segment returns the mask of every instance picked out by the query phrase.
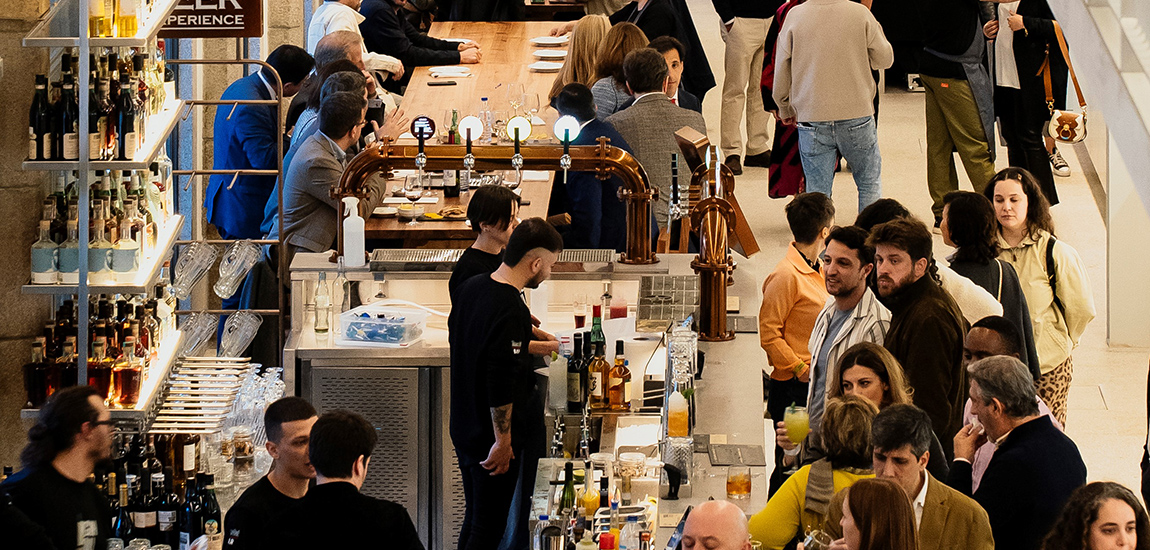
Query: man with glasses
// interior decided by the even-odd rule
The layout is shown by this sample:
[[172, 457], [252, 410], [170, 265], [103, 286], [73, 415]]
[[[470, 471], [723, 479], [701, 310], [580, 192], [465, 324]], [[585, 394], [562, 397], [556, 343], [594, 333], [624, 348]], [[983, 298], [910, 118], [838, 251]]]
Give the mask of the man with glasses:
[[[367, 103], [361, 93], [337, 92], [325, 97], [320, 107], [319, 131], [307, 138], [300, 146], [289, 169], [285, 172], [283, 198], [283, 241], [287, 248], [288, 266], [296, 252], [322, 252], [335, 247], [341, 204], [329, 193], [339, 182], [350, 159], [347, 151], [358, 142], [365, 123]], [[377, 174], [367, 181], [368, 199], [359, 203], [360, 213], [369, 213], [382, 202], [386, 184]], [[279, 225], [274, 223], [269, 239], [278, 239]]]
[[41, 410], [37, 422], [28, 432], [28, 443], [21, 453], [22, 470], [1, 487], [7, 492], [14, 506], [44, 531], [54, 548], [94, 550], [106, 548], [111, 515], [105, 498], [88, 478], [100, 464], [109, 466], [112, 452], [113, 430], [109, 412], [97, 391], [92, 386], [76, 386], [56, 392]]

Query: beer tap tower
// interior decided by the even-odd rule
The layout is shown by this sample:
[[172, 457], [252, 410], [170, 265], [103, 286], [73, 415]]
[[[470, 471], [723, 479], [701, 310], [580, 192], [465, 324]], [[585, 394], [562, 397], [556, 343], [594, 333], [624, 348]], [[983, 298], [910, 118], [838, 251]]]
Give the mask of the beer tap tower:
[[721, 156], [716, 149], [707, 148], [707, 161], [693, 170], [691, 186], [700, 188], [701, 198], [691, 210], [690, 218], [699, 235], [699, 253], [690, 265], [700, 277], [699, 339], [706, 341], [728, 341], [734, 339], [734, 332], [727, 329], [727, 288], [734, 263], [729, 253], [731, 239], [736, 222], [736, 210], [726, 198], [725, 189], [730, 187], [734, 179], [733, 172], [719, 161]]

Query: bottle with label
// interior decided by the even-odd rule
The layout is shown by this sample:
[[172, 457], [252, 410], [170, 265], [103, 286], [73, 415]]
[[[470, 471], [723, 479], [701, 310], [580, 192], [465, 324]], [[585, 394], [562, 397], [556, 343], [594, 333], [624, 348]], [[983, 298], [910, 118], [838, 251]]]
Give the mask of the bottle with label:
[[117, 407], [127, 409], [135, 407], [140, 396], [140, 390], [142, 379], [142, 364], [135, 356], [134, 336], [125, 337], [123, 355], [113, 368], [113, 390], [114, 402]]
[[67, 223], [68, 239], [60, 246], [58, 260], [59, 282], [63, 284], [78, 284], [79, 258], [79, 248], [78, 227], [77, 220], [71, 218]]
[[181, 504], [179, 496], [172, 489], [172, 469], [166, 466], [164, 476], [166, 480], [164, 492], [155, 506], [157, 517], [157, 537], [152, 543], [159, 544], [166, 544], [173, 548], [179, 548], [178, 514]]
[[47, 76], [42, 74], [35, 77], [35, 91], [32, 104], [29, 113], [29, 160], [52, 160], [52, 133], [51, 126], [52, 118], [51, 105], [48, 95], [48, 81]]
[[60, 98], [56, 105], [56, 126], [53, 131], [53, 135], [56, 139], [58, 151], [58, 158], [62, 160], [79, 160], [78, 121], [79, 116], [74, 87], [74, 82], [71, 73], [63, 76], [62, 90]]
[[609, 395], [609, 378], [610, 366], [606, 361], [602, 343], [594, 343], [593, 348], [593, 357], [588, 367], [589, 387], [595, 389], [590, 393], [589, 400], [591, 411], [602, 411], [610, 408]]
[[46, 365], [44, 355], [44, 345], [38, 342], [33, 344], [31, 361], [23, 366], [23, 372], [26, 395], [26, 405], [32, 408], [39, 408], [48, 398], [48, 386]]
[[325, 272], [319, 271], [314, 295], [315, 311], [314, 330], [317, 335], [326, 335], [330, 327], [331, 301]]
[[111, 268], [111, 261], [113, 245], [106, 237], [106, 223], [102, 215], [95, 220], [93, 227], [93, 238], [90, 243], [88, 254], [89, 284], [115, 284], [115, 276]]
[[133, 237], [142, 235], [142, 221], [135, 217], [135, 201], [127, 201], [128, 212], [121, 222], [118, 241], [113, 246], [111, 268], [115, 275], [116, 281], [121, 284], [131, 283], [136, 279], [141, 257], [140, 243]]
[[564, 483], [559, 502], [559, 510], [561, 514], [568, 514], [574, 510], [575, 502], [575, 489], [573, 463], [569, 461], [564, 464]]
[[601, 344], [605, 350], [606, 340], [602, 328], [602, 308], [598, 305], [592, 306], [593, 314], [591, 337], [591, 341], [592, 345]]
[[113, 519], [112, 536], [127, 541], [140, 536], [135, 526], [131, 513], [131, 508], [129, 502], [129, 486], [126, 482], [119, 485], [118, 506], [118, 513]]
[[600, 495], [598, 490], [593, 486], [593, 470], [591, 461], [587, 460], [584, 465], [584, 487], [579, 504], [584, 511], [584, 517], [590, 522], [593, 518], [600, 505]]
[[178, 515], [178, 546], [179, 550], [191, 550], [192, 542], [203, 535], [203, 509], [196, 485], [195, 476], [185, 479], [186, 493], [183, 504]]
[[51, 239], [51, 228], [52, 222], [48, 220], [41, 220], [40, 225], [40, 237], [31, 247], [31, 283], [36, 284], [52, 284], [57, 282], [59, 277], [59, 246]]
[[106, 356], [106, 337], [98, 337], [93, 345], [93, 355], [88, 359], [87, 378], [87, 383], [98, 391], [105, 400], [110, 396], [112, 377], [112, 371], [113, 367], [112, 360]]
[[566, 391], [567, 409], [570, 414], [581, 414], [584, 406], [584, 392], [581, 372], [582, 356], [582, 335], [577, 333], [574, 336], [574, 344], [571, 356], [565, 360]]
[[209, 550], [221, 550], [223, 545], [223, 517], [215, 493], [214, 474], [202, 474], [201, 489], [203, 535], [206, 539], [206, 546], [200, 547]]
[[88, 85], [89, 103], [88, 154], [89, 160], [101, 160], [104, 154], [103, 143], [105, 116], [100, 106], [100, 100], [96, 89], [97, 73], [93, 70]]
[[119, 145], [116, 159], [121, 160], [132, 160], [135, 156], [139, 142], [136, 127], [136, 121], [137, 111], [132, 90], [130, 75], [123, 73], [120, 77], [120, 85], [119, 102], [117, 106], [117, 112], [118, 118], [117, 125]]
[[75, 339], [70, 337], [65, 343], [61, 357], [56, 360], [49, 368], [49, 395], [62, 389], [76, 385], [78, 373], [75, 354]]
[[133, 518], [134, 523], [142, 538], [146, 538], [150, 541], [156, 541], [158, 532], [158, 516], [156, 508], [157, 498], [163, 495], [164, 488], [163, 473], [150, 475], [151, 484], [149, 491], [140, 491], [134, 513]]
[[624, 340], [617, 340], [616, 344], [615, 365], [610, 371], [608, 386], [609, 408], [613, 411], [629, 411], [631, 407], [630, 394], [631, 374], [626, 365]]

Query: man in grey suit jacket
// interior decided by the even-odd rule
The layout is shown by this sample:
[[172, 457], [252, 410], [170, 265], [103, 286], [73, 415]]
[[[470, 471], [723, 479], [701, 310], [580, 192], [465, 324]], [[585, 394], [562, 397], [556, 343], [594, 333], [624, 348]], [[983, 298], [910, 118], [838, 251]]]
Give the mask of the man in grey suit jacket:
[[[674, 133], [683, 127], [688, 126], [706, 135], [706, 124], [702, 114], [674, 105], [663, 91], [669, 70], [664, 56], [653, 48], [642, 48], [629, 53], [624, 60], [624, 73], [628, 87], [635, 99], [631, 106], [608, 117], [606, 121], [614, 127], [632, 148], [633, 154], [643, 166], [653, 187], [659, 191], [658, 203], [653, 209], [660, 229], [667, 228], [671, 179], [670, 156], [679, 152]], [[684, 180], [681, 184], [684, 189], [688, 182]]]
[[[368, 104], [361, 94], [350, 92], [337, 92], [324, 99], [319, 113], [319, 131], [304, 140], [285, 176], [284, 197], [283, 241], [287, 248], [289, 265], [296, 252], [321, 252], [335, 247], [341, 206], [329, 193], [338, 183], [349, 160], [346, 151], [359, 140]], [[374, 176], [368, 185], [370, 191], [368, 200], [360, 203], [360, 212], [370, 212], [382, 202], [385, 184]], [[276, 239], [278, 224], [273, 224], [270, 239]]]

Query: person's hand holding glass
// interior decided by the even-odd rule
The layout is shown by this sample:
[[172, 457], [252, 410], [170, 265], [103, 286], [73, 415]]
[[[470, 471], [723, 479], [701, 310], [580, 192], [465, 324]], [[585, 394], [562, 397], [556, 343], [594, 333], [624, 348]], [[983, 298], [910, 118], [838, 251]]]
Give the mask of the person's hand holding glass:
[[785, 411], [783, 422], [778, 422], [776, 432], [776, 442], [784, 451], [784, 464], [792, 467], [792, 474], [797, 461], [797, 457], [799, 453], [799, 446], [810, 432], [808, 412], [806, 408], [792, 403]]

